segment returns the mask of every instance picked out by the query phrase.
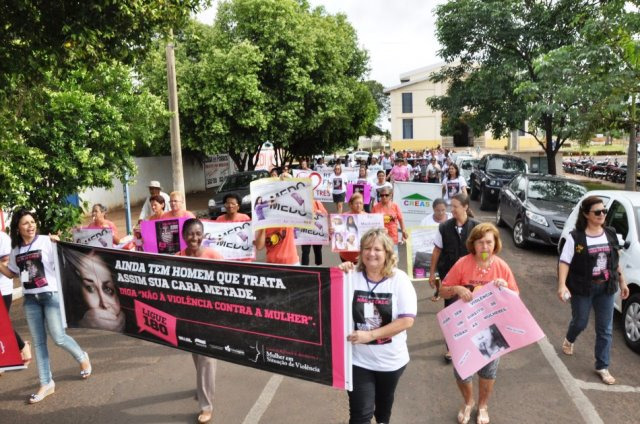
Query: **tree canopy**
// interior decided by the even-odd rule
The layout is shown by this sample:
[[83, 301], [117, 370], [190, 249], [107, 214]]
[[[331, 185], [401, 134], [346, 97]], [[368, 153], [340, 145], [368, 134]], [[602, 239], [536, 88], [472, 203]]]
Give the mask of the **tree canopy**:
[[535, 61], [543, 55], [576, 42], [585, 23], [595, 12], [595, 3], [590, 1], [562, 0], [528, 1], [524, 0], [453, 0], [437, 7], [436, 33], [442, 48], [439, 53], [449, 65], [433, 77], [434, 81], [446, 81], [449, 85], [446, 95], [429, 98], [428, 102], [431, 107], [442, 111], [447, 118], [442, 133], [453, 133], [460, 121], [469, 125], [476, 134], [491, 130], [496, 137], [507, 136], [511, 130], [520, 129], [532, 135], [547, 153], [549, 173], [556, 174], [555, 155], [566, 140], [580, 134], [582, 127], [574, 123], [583, 110], [570, 99], [557, 97], [558, 91], [572, 89], [570, 80], [552, 82], [541, 75]]

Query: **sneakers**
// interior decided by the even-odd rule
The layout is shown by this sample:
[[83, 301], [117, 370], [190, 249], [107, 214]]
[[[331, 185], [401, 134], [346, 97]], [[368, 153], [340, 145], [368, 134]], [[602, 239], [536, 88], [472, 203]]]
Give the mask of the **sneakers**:
[[573, 352], [574, 344], [569, 342], [566, 338], [565, 338], [562, 345], [562, 350], [564, 354], [569, 356], [573, 355]]
[[615, 378], [609, 373], [608, 369], [602, 369], [600, 370], [595, 370], [595, 372], [599, 375], [602, 380], [603, 384], [611, 385], [615, 384]]

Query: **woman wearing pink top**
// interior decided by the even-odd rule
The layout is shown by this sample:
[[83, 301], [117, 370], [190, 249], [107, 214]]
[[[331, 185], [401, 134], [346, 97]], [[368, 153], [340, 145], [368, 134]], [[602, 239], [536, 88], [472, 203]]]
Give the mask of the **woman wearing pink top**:
[[162, 219], [176, 218], [180, 218], [184, 217], [189, 218], [196, 218], [194, 214], [184, 208], [184, 195], [180, 191], [175, 191], [170, 194], [170, 206], [171, 210], [167, 212], [162, 215]]
[[93, 206], [91, 215], [92, 217], [92, 223], [85, 228], [92, 229], [100, 229], [107, 228], [111, 229], [113, 238], [113, 243], [117, 245], [120, 241], [120, 238], [117, 233], [117, 228], [114, 223], [106, 219], [107, 208], [103, 204], [97, 203]]

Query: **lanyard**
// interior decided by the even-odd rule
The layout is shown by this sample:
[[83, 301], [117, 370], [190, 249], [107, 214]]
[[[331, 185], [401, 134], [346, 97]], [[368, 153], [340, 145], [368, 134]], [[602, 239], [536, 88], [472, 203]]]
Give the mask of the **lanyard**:
[[[367, 285], [368, 293], [369, 291], [369, 296], [372, 297], [375, 290], [378, 286], [378, 285], [388, 279], [385, 277], [379, 281], [378, 282], [374, 282], [369, 279], [366, 274], [366, 271], [363, 271], [363, 276], [365, 279]], [[370, 283], [372, 283], [374, 287], [370, 287]]]
[[21, 250], [23, 246], [22, 245], [19, 249], [19, 254], [21, 254], [28, 253], [30, 250], [33, 244], [37, 239], [39, 235], [36, 235], [29, 245], [28, 244], [26, 252], [22, 252]]

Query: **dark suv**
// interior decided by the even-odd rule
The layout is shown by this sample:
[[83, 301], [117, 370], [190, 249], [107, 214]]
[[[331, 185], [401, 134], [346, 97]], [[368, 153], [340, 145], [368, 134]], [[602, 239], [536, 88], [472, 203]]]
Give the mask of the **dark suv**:
[[470, 195], [471, 199], [476, 200], [480, 197], [480, 210], [488, 210], [496, 207], [498, 202], [498, 196], [503, 185], [507, 184], [515, 175], [527, 172], [527, 163], [522, 159], [512, 155], [496, 154], [488, 154], [482, 157], [471, 173], [470, 180]]
[[209, 218], [214, 219], [226, 212], [223, 202], [224, 196], [229, 193], [235, 193], [241, 198], [241, 202], [239, 212], [251, 216], [251, 208], [250, 183], [258, 179], [269, 177], [268, 171], [264, 170], [257, 170], [253, 171], [249, 171], [236, 173], [227, 177], [224, 182], [217, 190], [213, 198], [209, 200], [208, 205]]

